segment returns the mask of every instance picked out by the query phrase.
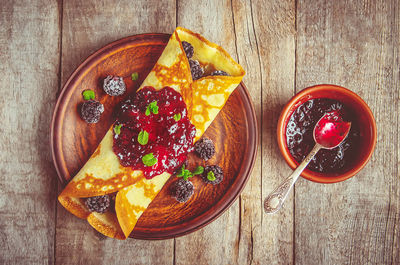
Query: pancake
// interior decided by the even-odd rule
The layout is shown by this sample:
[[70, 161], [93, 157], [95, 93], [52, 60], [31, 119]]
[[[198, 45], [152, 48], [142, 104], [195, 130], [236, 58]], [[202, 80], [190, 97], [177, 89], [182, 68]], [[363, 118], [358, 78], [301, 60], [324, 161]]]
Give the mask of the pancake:
[[[69, 211], [78, 217], [85, 219], [97, 230], [107, 236], [119, 239], [126, 239], [132, 231], [138, 220], [162, 188], [171, 175], [168, 171], [149, 179], [145, 178], [142, 171], [122, 166], [118, 158], [113, 151], [113, 126], [111, 126], [95, 151], [87, 162], [69, 183], [58, 197], [61, 204]], [[208, 41], [200, 35], [183, 28], [178, 27], [171, 36], [167, 45], [157, 62], [140, 87], [139, 90], [146, 86], [151, 86], [158, 90], [168, 86], [180, 93], [187, 107], [189, 119], [196, 128], [195, 142], [201, 137], [225, 104], [231, 94], [241, 81], [245, 73], [241, 66], [234, 61], [227, 52], [217, 45]], [[84, 198], [102, 195], [116, 193], [115, 206], [115, 213], [110, 211], [103, 214], [89, 211], [85, 205]], [[182, 41], [190, 42], [194, 49], [193, 60], [197, 60], [206, 72], [210, 72], [214, 70], [220, 70], [225, 72], [229, 75], [206, 75], [193, 81], [188, 59], [182, 45]]]

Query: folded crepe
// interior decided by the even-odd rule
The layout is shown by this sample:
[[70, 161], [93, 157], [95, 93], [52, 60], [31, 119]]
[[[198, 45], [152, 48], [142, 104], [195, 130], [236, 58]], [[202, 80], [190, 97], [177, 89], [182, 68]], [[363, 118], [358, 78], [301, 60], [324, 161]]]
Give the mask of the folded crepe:
[[[168, 171], [147, 180], [141, 171], [128, 167], [123, 167], [113, 150], [113, 126], [111, 126], [95, 151], [87, 162], [61, 193], [58, 198], [61, 204], [70, 212], [80, 218], [86, 219], [95, 229], [107, 236], [119, 239], [126, 239], [131, 233], [140, 217], [162, 188], [171, 175]], [[228, 53], [219, 46], [208, 41], [200, 35], [183, 28], [178, 27], [171, 36], [168, 43], [156, 64], [139, 89], [147, 86], [151, 86], [158, 90], [168, 86], [180, 93], [187, 106], [188, 116], [191, 122], [196, 128], [195, 142], [201, 137], [225, 104], [228, 98], [241, 81], [245, 73], [242, 67], [232, 59]], [[90, 212], [85, 205], [84, 198], [115, 193], [115, 214], [112, 210], [105, 213]], [[182, 45], [182, 41], [190, 42], [194, 49], [193, 60], [197, 60], [205, 71], [205, 75], [199, 79], [193, 81], [189, 62]], [[213, 76], [207, 75], [216, 70], [222, 70], [229, 76], [217, 75]]]

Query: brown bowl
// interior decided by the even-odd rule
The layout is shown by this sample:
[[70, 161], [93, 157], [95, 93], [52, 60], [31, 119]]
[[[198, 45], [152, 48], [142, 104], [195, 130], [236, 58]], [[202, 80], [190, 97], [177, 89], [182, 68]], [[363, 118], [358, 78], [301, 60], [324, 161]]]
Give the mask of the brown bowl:
[[322, 183], [333, 183], [345, 180], [357, 174], [367, 163], [371, 157], [375, 147], [377, 138], [376, 125], [373, 115], [367, 104], [355, 93], [345, 88], [339, 86], [323, 84], [307, 88], [301, 91], [292, 98], [286, 105], [281, 113], [277, 127], [277, 137], [279, 148], [284, 158], [292, 169], [296, 168], [299, 164], [290, 153], [287, 146], [286, 137], [286, 130], [287, 124], [293, 112], [302, 104], [311, 99], [320, 98], [328, 98], [340, 101], [353, 112], [359, 124], [360, 132], [360, 141], [358, 155], [352, 162], [351, 166], [340, 172], [336, 173], [320, 173], [305, 169], [300, 176], [312, 181]]

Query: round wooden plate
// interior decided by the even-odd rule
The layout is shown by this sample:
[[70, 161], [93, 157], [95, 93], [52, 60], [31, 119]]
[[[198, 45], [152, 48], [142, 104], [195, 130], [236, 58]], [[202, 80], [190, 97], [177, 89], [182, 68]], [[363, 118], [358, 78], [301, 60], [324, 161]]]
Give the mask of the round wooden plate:
[[[116, 41], [99, 50], [87, 58], [74, 72], [65, 84], [59, 97], [54, 112], [51, 127], [51, 146], [54, 163], [61, 182], [65, 184], [75, 175], [88, 159], [115, 119], [114, 109], [118, 109], [118, 104], [130, 94], [135, 92], [157, 61], [168, 41], [170, 34], [143, 34], [129, 37]], [[258, 141], [257, 123], [254, 109], [247, 90], [242, 82], [230, 97], [223, 109], [206, 132], [205, 136], [213, 140], [216, 147], [216, 155], [206, 163], [193, 154], [189, 154], [189, 168], [193, 168], [198, 165], [207, 165], [218, 164], [224, 169], [224, 181], [218, 185], [205, 184], [198, 175], [191, 179], [195, 187], [195, 194], [185, 203], [178, 203], [169, 193], [169, 186], [178, 178], [172, 177], [157, 196], [139, 220], [130, 237], [140, 239], [164, 239], [180, 236], [194, 231], [206, 225], [223, 213], [234, 201], [243, 189], [252, 169], [255, 159]], [[79, 113], [79, 105], [83, 102], [82, 93], [84, 89], [93, 89], [96, 94], [96, 99], [103, 103], [105, 110], [98, 124], [88, 124], [81, 119]], [[102, 89], [102, 81], [109, 74], [123, 76], [127, 86], [127, 93], [119, 97], [109, 97]], [[130, 79], [132, 72], [139, 72], [139, 78], [136, 82]]]

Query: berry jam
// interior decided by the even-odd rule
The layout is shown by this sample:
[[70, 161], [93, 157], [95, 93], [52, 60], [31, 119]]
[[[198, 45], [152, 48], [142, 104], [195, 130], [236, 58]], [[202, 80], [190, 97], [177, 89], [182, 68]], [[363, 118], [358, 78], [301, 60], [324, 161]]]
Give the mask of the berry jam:
[[[191, 123], [187, 116], [187, 112], [186, 105], [180, 94], [170, 87], [166, 87], [157, 91], [152, 87], [145, 87], [136, 93], [134, 98], [128, 100], [123, 104], [117, 120], [114, 126], [114, 135], [113, 150], [119, 159], [122, 166], [131, 167], [136, 170], [142, 170], [146, 178], [151, 178], [166, 171], [172, 174], [187, 158], [187, 154], [193, 150], [193, 142], [196, 132], [196, 128]], [[149, 154], [157, 160], [152, 163], [146, 165], [142, 158]], [[140, 137], [144, 131], [148, 134], [147, 141]], [[157, 106], [155, 110], [153, 106]], [[120, 132], [117, 134], [119, 128]]]
[[314, 129], [314, 137], [316, 142], [326, 148], [332, 148], [337, 146], [346, 138], [349, 131], [351, 127], [351, 123], [343, 121], [340, 112], [335, 110], [331, 112], [326, 113], [318, 122]]
[[313, 130], [315, 126], [325, 113], [335, 111], [337, 111], [339, 116], [345, 121], [351, 122], [351, 127], [348, 135], [340, 145], [333, 149], [320, 149], [308, 165], [307, 168], [313, 171], [327, 173], [341, 172], [351, 165], [352, 159], [356, 154], [359, 142], [360, 131], [357, 121], [352, 120], [351, 111], [339, 101], [326, 98], [318, 98], [309, 100], [302, 104], [294, 111], [290, 118], [286, 128], [286, 138], [288, 149], [295, 160], [300, 163], [307, 156], [314, 146], [315, 142], [313, 136]]

